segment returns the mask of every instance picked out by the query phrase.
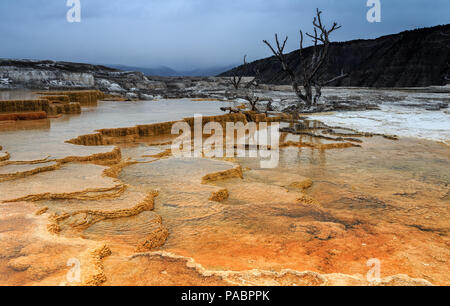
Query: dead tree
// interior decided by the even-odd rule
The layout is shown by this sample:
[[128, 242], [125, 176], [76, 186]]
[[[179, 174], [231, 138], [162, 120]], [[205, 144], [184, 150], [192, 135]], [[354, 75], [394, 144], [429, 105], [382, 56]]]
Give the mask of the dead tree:
[[273, 100], [269, 98], [267, 101], [265, 113], [267, 117], [268, 113], [274, 111], [274, 109], [272, 105], [273, 101]]
[[[235, 74], [233, 76], [230, 81], [232, 86], [237, 90], [239, 89], [243, 78], [243, 74], [242, 72], [239, 76]], [[245, 67], [247, 64], [246, 59], [247, 55], [245, 55], [244, 58], [244, 63], [243, 67]]]
[[[236, 91], [232, 93], [234, 98], [240, 98], [246, 100], [250, 106], [251, 111], [260, 112], [257, 107], [259, 102], [268, 101], [268, 99], [262, 99], [256, 96], [254, 91], [259, 85], [262, 79], [259, 69], [255, 69], [253, 73], [254, 73], [255, 77], [249, 82], [244, 86], [241, 85], [244, 75], [242, 72], [238, 75], [234, 74], [234, 75], [230, 80], [230, 82]], [[247, 56], [245, 54], [244, 59], [244, 63], [241, 68], [244, 72], [248, 64], [246, 60]], [[228, 111], [232, 112], [235, 111], [228, 108], [224, 108], [223, 111]]]
[[[330, 80], [322, 80], [325, 73], [323, 66], [328, 59], [330, 42], [330, 34], [342, 27], [335, 22], [329, 30], [324, 25], [321, 18], [322, 12], [317, 8], [316, 16], [313, 21], [314, 30], [314, 34], [306, 33], [306, 36], [310, 37], [314, 43], [313, 47], [313, 55], [309, 61], [304, 55], [304, 48], [303, 44], [304, 38], [304, 34], [300, 30], [300, 48], [299, 52], [300, 60], [300, 74], [289, 65], [286, 54], [284, 52], [288, 37], [281, 44], [278, 38], [278, 34], [275, 33], [276, 49], [266, 40], [263, 41], [271, 50], [275, 56], [281, 63], [283, 71], [288, 74], [292, 84], [293, 89], [300, 101], [306, 108], [310, 108], [316, 105], [321, 96], [322, 91], [322, 87], [348, 76], [343, 74]], [[315, 92], [313, 95], [313, 88]]]
[[255, 96], [253, 92], [250, 92], [245, 95], [244, 99], [247, 100], [250, 105], [251, 109], [251, 111], [254, 111], [259, 112], [257, 106], [258, 102], [260, 102], [260, 97]]
[[259, 69], [255, 68], [254, 70], [254, 74], [255, 76], [253, 80], [247, 83], [248, 84], [244, 87], [247, 88], [255, 88], [259, 87], [259, 86], [262, 81], [262, 76]]
[[[258, 87], [262, 79], [262, 77], [259, 69], [254, 69], [253, 73], [255, 76], [253, 80], [247, 83], [244, 87], [246, 89], [253, 87], [255, 88]], [[243, 80], [244, 74], [242, 73], [239, 75], [234, 74], [231, 79], [230, 82], [234, 89], [238, 90], [241, 86], [241, 84]], [[244, 58], [244, 64], [243, 64], [241, 69], [245, 69], [248, 64], [246, 60], [247, 55], [245, 55]]]

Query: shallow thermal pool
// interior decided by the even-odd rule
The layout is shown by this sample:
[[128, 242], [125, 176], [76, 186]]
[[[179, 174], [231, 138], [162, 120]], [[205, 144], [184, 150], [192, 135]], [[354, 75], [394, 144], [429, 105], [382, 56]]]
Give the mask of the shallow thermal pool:
[[79, 115], [69, 115], [56, 119], [39, 120], [31, 122], [12, 124], [0, 124], [0, 145], [11, 154], [11, 160], [35, 160], [47, 158], [61, 158], [74, 155], [78, 156], [112, 149], [108, 148], [84, 147], [65, 143], [66, 141], [81, 135], [93, 133], [96, 129], [127, 127], [133, 127], [137, 125], [178, 120], [198, 114], [209, 116], [223, 114], [219, 108], [230, 104], [225, 102], [210, 102], [206, 101], [198, 102], [187, 99], [175, 100], [148, 101], [134, 102], [99, 102], [97, 107], [83, 108], [83, 112]]
[[[167, 144], [152, 145], [149, 139], [137, 139], [132, 143], [118, 142], [123, 158], [140, 162], [124, 165], [115, 177], [106, 177], [103, 172], [111, 166], [69, 162], [56, 169], [0, 183], [3, 200], [22, 198], [32, 191], [34, 203], [23, 201], [0, 204], [0, 284], [59, 284], [66, 276], [68, 258], [79, 258], [84, 262], [86, 276], [100, 268], [92, 269], [88, 251], [105, 242], [111, 249], [111, 255], [103, 260], [102, 271], [109, 285], [157, 284], [161, 285], [212, 284], [331, 284], [363, 284], [369, 259], [378, 259], [382, 264], [381, 277], [403, 274], [437, 284], [448, 285], [450, 251], [448, 235], [450, 228], [449, 218], [450, 150], [444, 144], [422, 139], [402, 138], [397, 141], [375, 137], [360, 137], [359, 147], [326, 150], [307, 147], [288, 146], [280, 149], [280, 163], [276, 169], [261, 169], [258, 158], [240, 158], [233, 160], [199, 159], [180, 159], [165, 155], [155, 156], [168, 148]], [[185, 99], [153, 102], [99, 102], [98, 108], [84, 108], [82, 114], [36, 122], [0, 127], [0, 145], [11, 154], [11, 160], [19, 161], [82, 155], [111, 151], [111, 146], [80, 146], [63, 143], [67, 140], [103, 128], [130, 127], [137, 125], [176, 120], [200, 114], [207, 116], [221, 114], [219, 107], [227, 105], [223, 102], [196, 102]], [[163, 226], [168, 228], [169, 236], [157, 253], [137, 252], [136, 245]], [[204, 175], [233, 169], [240, 166], [244, 176], [204, 183]], [[61, 222], [61, 233], [50, 235], [45, 228], [52, 213], [73, 214]], [[229, 198], [221, 202], [211, 201], [211, 194], [224, 189], [228, 190]], [[301, 136], [303, 142], [330, 144], [330, 140], [313, 136]], [[12, 164], [1, 173], [15, 166], [22, 172], [38, 167]], [[154, 205], [154, 211], [141, 210], [141, 203]], [[36, 209], [48, 209], [42, 217], [33, 215]], [[148, 199], [148, 194], [157, 195], [153, 204]], [[75, 225], [79, 231], [66, 231]], [[301, 271], [314, 271], [314, 277]], [[98, 218], [99, 211], [109, 218]], [[319, 128], [314, 133], [324, 135]]]

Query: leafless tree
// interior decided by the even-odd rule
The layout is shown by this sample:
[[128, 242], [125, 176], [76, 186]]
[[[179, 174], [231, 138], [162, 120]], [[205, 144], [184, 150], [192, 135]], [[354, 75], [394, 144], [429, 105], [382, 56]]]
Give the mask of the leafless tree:
[[[335, 22], [329, 30], [323, 24], [321, 16], [322, 13], [318, 8], [313, 22], [314, 30], [314, 34], [306, 33], [306, 36], [310, 37], [314, 43], [313, 48], [313, 55], [309, 61], [304, 55], [304, 48], [303, 44], [304, 38], [304, 34], [300, 30], [300, 48], [299, 52], [301, 69], [299, 74], [288, 63], [286, 54], [284, 52], [288, 37], [281, 44], [278, 38], [278, 34], [275, 33], [276, 49], [266, 40], [263, 41], [271, 50], [275, 56], [280, 62], [283, 70], [289, 75], [294, 91], [301, 102], [305, 104], [306, 108], [317, 105], [322, 93], [322, 87], [348, 76], [342, 73], [338, 76], [329, 80], [323, 80], [324, 71], [323, 67], [328, 58], [330, 42], [330, 34], [342, 27]], [[315, 92], [313, 95], [313, 89]]]
[[[258, 108], [258, 103], [262, 102], [269, 101], [269, 99], [256, 96], [254, 91], [259, 85], [262, 79], [259, 69], [255, 69], [252, 73], [256, 76], [244, 86], [242, 84], [244, 74], [236, 75], [236, 74], [230, 79], [230, 83], [231, 83], [235, 90], [232, 94], [234, 98], [240, 98], [246, 100], [250, 106], [251, 111], [260, 112]], [[248, 65], [246, 60], [247, 56], [245, 54], [244, 59], [244, 63], [241, 69], [245, 71], [246, 66]], [[238, 112], [240, 111], [238, 110], [228, 108], [224, 108], [223, 111]]]
[[[247, 89], [253, 87], [255, 88], [258, 87], [262, 79], [261, 74], [259, 69], [254, 69], [253, 73], [255, 76], [253, 80], [249, 82], [244, 86], [243, 87]], [[230, 80], [231, 85], [237, 90], [240, 88], [243, 80], [244, 75], [243, 74], [239, 75], [234, 74]], [[244, 57], [244, 63], [242, 67], [244, 69], [248, 64], [246, 60], [247, 56], [246, 54]]]
[[259, 86], [262, 81], [262, 76], [259, 69], [257, 68], [255, 68], [253, 73], [254, 73], [255, 76], [253, 80], [247, 83], [248, 84], [244, 87], [247, 88], [255, 88], [259, 87]]
[[251, 107], [251, 110], [254, 111], [258, 111], [257, 106], [258, 103], [260, 99], [261, 98], [257, 97], [248, 95], [247, 94], [246, 99], [249, 103]]
[[[243, 78], [243, 74], [239, 75], [234, 74], [230, 81], [232, 86], [237, 90], [239, 89]], [[245, 67], [247, 64], [246, 59], [247, 55], [245, 55], [244, 58], [244, 63], [243, 67]]]
[[272, 99], [268, 99], [266, 106], [265, 114], [268, 115], [269, 112], [274, 111], [274, 109], [272, 105], [273, 101]]
[[[259, 97], [255, 96], [253, 92], [249, 92], [244, 98], [250, 104], [251, 110], [259, 113], [263, 112], [267, 114], [269, 112], [274, 110], [272, 105], [273, 101], [271, 98], [265, 97]], [[264, 111], [260, 111], [258, 108], [259, 103], [260, 104], [264, 102], [267, 102]]]

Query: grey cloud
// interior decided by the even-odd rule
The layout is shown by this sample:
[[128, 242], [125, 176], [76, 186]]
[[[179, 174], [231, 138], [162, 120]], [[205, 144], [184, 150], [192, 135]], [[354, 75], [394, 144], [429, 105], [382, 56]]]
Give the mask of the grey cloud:
[[339, 41], [361, 38], [371, 38], [412, 28], [449, 23], [450, 2], [446, 0], [427, 1], [423, 0], [382, 0], [382, 23], [369, 24], [366, 19], [366, 0], [318, 0], [314, 1], [294, 0], [82, 0], [82, 22], [78, 24], [68, 24], [64, 18], [67, 11], [66, 0], [1, 0], [0, 5], [0, 57], [49, 59], [146, 66], [166, 65], [178, 69], [240, 63], [243, 54], [248, 54], [250, 60], [271, 55], [261, 41], [272, 38], [275, 32], [290, 35], [288, 49], [298, 48], [298, 29], [310, 30], [315, 7], [321, 8], [327, 21], [337, 21], [344, 26], [333, 38]]

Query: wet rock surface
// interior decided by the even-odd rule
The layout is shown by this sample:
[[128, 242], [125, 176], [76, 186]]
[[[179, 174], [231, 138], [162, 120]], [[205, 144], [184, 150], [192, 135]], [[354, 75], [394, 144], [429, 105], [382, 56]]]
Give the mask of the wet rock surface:
[[166, 87], [165, 83], [147, 79], [141, 72], [127, 72], [103, 66], [76, 63], [47, 61], [17, 60], [12, 60], [0, 59], [0, 89], [21, 89], [46, 90], [63, 90], [98, 89], [108, 93], [128, 94], [130, 98], [139, 98], [139, 95], [151, 94], [164, 91]]

